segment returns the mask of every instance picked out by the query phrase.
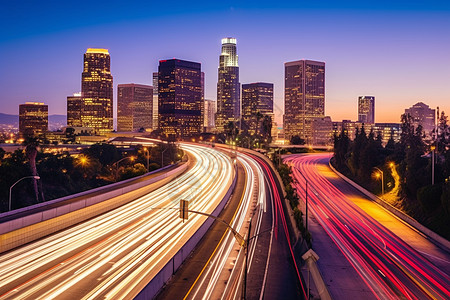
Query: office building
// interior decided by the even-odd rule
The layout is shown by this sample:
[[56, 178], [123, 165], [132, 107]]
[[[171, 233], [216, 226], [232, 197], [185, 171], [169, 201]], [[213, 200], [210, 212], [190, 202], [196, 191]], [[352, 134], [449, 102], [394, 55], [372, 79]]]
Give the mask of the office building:
[[424, 134], [425, 133], [427, 138], [431, 138], [431, 133], [435, 126], [435, 109], [432, 109], [427, 105], [422, 102], [419, 102], [414, 105], [408, 109], [405, 109], [405, 114], [409, 114], [412, 117], [413, 123], [416, 129], [421, 124]]
[[38, 136], [44, 134], [48, 129], [48, 106], [41, 102], [27, 102], [24, 104], [19, 104], [19, 134], [21, 137]]
[[298, 135], [308, 144], [313, 143], [312, 136], [312, 123], [315, 118], [324, 118], [325, 96], [325, 63], [308, 60], [299, 60], [285, 63], [285, 106], [284, 121], [285, 139], [290, 140], [293, 136]]
[[183, 137], [198, 134], [203, 131], [203, 118], [202, 111], [204, 105], [202, 97], [201, 74], [201, 63], [186, 61], [178, 59], [171, 59], [169, 60], [162, 60], [159, 62], [158, 75], [159, 129], [166, 135], [170, 137]]
[[88, 127], [93, 128], [96, 134], [104, 134], [113, 130], [113, 78], [110, 71], [110, 56], [107, 49], [100, 49], [88, 48], [84, 56], [84, 67], [82, 75], [82, 104], [81, 119], [82, 127]]
[[333, 143], [333, 124], [331, 118], [332, 117], [327, 116], [326, 117], [318, 118], [314, 118], [312, 124], [312, 144], [315, 145], [325, 145], [325, 146], [334, 144]]
[[374, 127], [373, 128], [375, 135], [376, 136], [380, 135], [383, 145], [386, 145], [391, 137], [393, 138], [394, 142], [398, 142], [400, 141], [401, 131], [401, 124], [399, 123], [375, 123]]
[[224, 132], [224, 126], [230, 122], [236, 122], [240, 121], [240, 116], [241, 114], [239, 72], [237, 51], [236, 46], [236, 38], [224, 38], [222, 41], [222, 48], [219, 60], [217, 92], [217, 109], [215, 126], [216, 125], [217, 132]]
[[131, 84], [118, 84], [117, 103], [117, 131], [137, 131], [141, 130], [152, 129], [153, 116], [152, 112], [153, 102], [153, 87], [151, 86], [131, 83]]
[[207, 132], [211, 132], [214, 129], [215, 125], [216, 102], [217, 101], [206, 99], [205, 99], [204, 102], [204, 125], [206, 129]]
[[358, 99], [358, 122], [368, 124], [374, 124], [375, 122], [375, 97], [373, 96], [359, 96]]
[[152, 129], [154, 130], [158, 129], [159, 124], [158, 123], [158, 72], [153, 72], [152, 76], [153, 84], [153, 102], [152, 107], [153, 105], [152, 114], [153, 118], [152, 119]]
[[260, 133], [262, 119], [267, 115], [272, 117], [273, 113], [273, 83], [256, 82], [258, 83], [244, 84], [242, 86], [242, 130], [246, 131], [251, 134]]
[[82, 125], [81, 121], [82, 103], [82, 98], [81, 93], [74, 93], [73, 96], [68, 96], [67, 99], [67, 126], [74, 127], [81, 127]]

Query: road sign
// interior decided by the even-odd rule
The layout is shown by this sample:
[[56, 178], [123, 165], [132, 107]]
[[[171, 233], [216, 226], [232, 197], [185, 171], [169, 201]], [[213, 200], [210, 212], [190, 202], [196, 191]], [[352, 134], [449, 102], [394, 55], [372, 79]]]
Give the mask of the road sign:
[[189, 202], [186, 200], [180, 200], [180, 218], [184, 219], [182, 220], [187, 220], [188, 218], [188, 206]]

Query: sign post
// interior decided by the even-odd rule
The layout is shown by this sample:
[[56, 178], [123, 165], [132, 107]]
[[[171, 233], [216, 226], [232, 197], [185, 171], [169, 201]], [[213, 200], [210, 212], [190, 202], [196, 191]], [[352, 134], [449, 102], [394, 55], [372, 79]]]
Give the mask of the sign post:
[[188, 206], [189, 202], [186, 200], [180, 200], [180, 218], [184, 219], [183, 220], [183, 222], [188, 219]]

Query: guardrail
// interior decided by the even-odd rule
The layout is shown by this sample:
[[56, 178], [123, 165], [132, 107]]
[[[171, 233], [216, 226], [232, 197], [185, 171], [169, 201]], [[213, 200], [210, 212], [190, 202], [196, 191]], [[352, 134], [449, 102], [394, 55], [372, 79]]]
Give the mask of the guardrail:
[[[154, 177], [107, 192], [98, 194], [98, 192], [104, 190], [148, 176], [148, 174], [110, 185], [43, 203], [31, 207], [25, 208], [21, 211], [31, 210], [34, 208], [44, 206], [50, 206], [48, 209], [16, 219], [11, 220], [0, 224], [0, 253], [17, 247], [81, 222], [116, 208], [152, 191], [167, 183], [187, 169], [189, 163], [185, 163], [170, 171]], [[78, 201], [55, 207], [50, 207], [54, 204], [66, 201], [72, 198], [76, 198], [82, 196], [87, 196]], [[0, 215], [0, 217], [10, 215], [18, 211], [5, 213]], [[88, 194], [96, 194], [90, 198]]]

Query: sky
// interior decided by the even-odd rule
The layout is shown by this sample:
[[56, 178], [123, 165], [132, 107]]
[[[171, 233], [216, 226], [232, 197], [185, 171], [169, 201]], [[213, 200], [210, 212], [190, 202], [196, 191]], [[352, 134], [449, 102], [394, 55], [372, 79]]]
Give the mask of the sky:
[[114, 80], [114, 106], [116, 111], [117, 84], [131, 83], [152, 84], [152, 72], [156, 72], [160, 59], [175, 58], [200, 62], [205, 73], [205, 98], [216, 100], [217, 71], [222, 37], [237, 37], [241, 83], [262, 82], [274, 83], [274, 104], [277, 121], [281, 122], [284, 105], [284, 62], [304, 59], [317, 60], [326, 62], [326, 77], [325, 114], [331, 116], [334, 122], [344, 119], [357, 120], [357, 96], [375, 95], [375, 122], [398, 122], [405, 109], [420, 101], [450, 113], [450, 1], [331, 1], [173, 1], [30, 1], [1, 1], [0, 9], [0, 112], [18, 115], [18, 105], [27, 101], [39, 101], [49, 105], [49, 114], [66, 114], [66, 97], [80, 91], [84, 52], [91, 47], [108, 48], [111, 56], [111, 70]]

